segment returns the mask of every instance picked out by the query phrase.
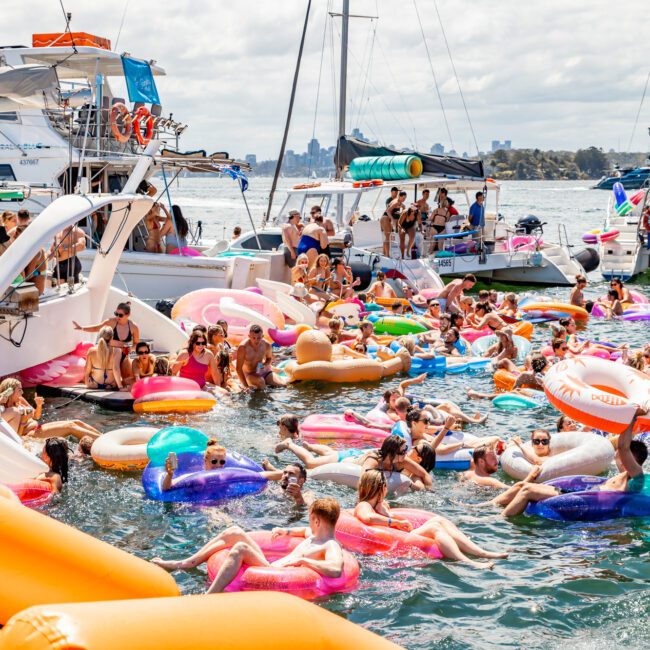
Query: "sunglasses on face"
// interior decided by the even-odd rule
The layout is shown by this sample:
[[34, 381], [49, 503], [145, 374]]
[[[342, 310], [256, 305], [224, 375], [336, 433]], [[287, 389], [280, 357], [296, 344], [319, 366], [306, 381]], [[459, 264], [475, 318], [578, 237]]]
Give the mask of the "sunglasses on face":
[[225, 459], [218, 459], [214, 458], [210, 460], [210, 462], [212, 465], [216, 465], [218, 464], [222, 466], [225, 465], [226, 461]]
[[533, 445], [539, 445], [548, 446], [551, 440], [547, 439], [533, 439], [532, 442]]
[[126, 314], [118, 312], [114, 312], [114, 316], [118, 318], [121, 318], [125, 316]]
[[399, 456], [403, 456], [407, 454], [408, 448], [406, 447], [401, 449], [400, 449], [397, 455]]
[[140, 350], [136, 353], [138, 356], [145, 355], [149, 354], [149, 351], [147, 350]]
[[432, 421], [428, 418], [423, 418], [418, 421], [428, 425]]
[[195, 346], [200, 345], [200, 346], [204, 346], [206, 345], [206, 341], [204, 340], [202, 341], [197, 341], [195, 342]]

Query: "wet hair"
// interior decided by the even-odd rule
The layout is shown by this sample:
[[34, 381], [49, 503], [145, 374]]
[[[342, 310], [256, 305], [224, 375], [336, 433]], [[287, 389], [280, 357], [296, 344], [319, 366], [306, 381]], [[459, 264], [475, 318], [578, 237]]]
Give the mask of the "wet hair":
[[474, 274], [469, 273], [465, 275], [462, 277], [463, 281], [470, 281], [474, 283], [478, 282], [477, 281], [476, 278]]
[[158, 376], [171, 376], [171, 370], [169, 362], [169, 358], [165, 356], [159, 356], [155, 358], [154, 367], [154, 374]]
[[307, 479], [307, 471], [305, 467], [302, 463], [298, 462], [292, 462], [287, 465], [287, 467], [294, 467], [298, 469], [299, 477], [303, 479], [305, 482]]
[[474, 464], [477, 464], [479, 460], [483, 459], [489, 450], [488, 446], [484, 445], [475, 448], [473, 451], [472, 457]]
[[84, 435], [79, 441], [78, 448], [84, 455], [90, 455], [93, 442], [94, 442], [94, 438], [88, 435]]
[[189, 339], [187, 348], [189, 353], [193, 353], [194, 348], [196, 344], [199, 339], [203, 339], [207, 341], [205, 333], [201, 331], [197, 330], [192, 332]]
[[427, 472], [431, 472], [435, 468], [436, 460], [436, 453], [434, 448], [427, 442], [419, 442], [414, 448], [420, 457], [420, 466]]
[[639, 440], [632, 440], [630, 444], [630, 451], [634, 457], [636, 461], [640, 466], [644, 463], [648, 456], [648, 449], [645, 443]]
[[408, 417], [408, 409], [410, 408], [411, 404], [410, 400], [405, 397], [399, 397], [395, 402], [394, 410], [398, 412], [407, 412], [407, 419]]
[[131, 304], [128, 300], [127, 302], [122, 302], [117, 305], [116, 310], [120, 310], [124, 312], [127, 316], [130, 315], [131, 311]]
[[460, 340], [460, 332], [458, 328], [453, 326], [449, 329], [449, 331], [447, 332], [454, 334], [455, 338], [456, 338], [456, 342]]
[[324, 520], [333, 527], [337, 522], [340, 515], [340, 506], [334, 498], [330, 497], [326, 497], [317, 499], [313, 502], [309, 510], [310, 515], [314, 515]]
[[46, 453], [50, 460], [50, 467], [52, 472], [60, 475], [63, 483], [68, 482], [68, 444], [65, 439], [56, 437], [46, 439], [44, 448]]
[[531, 364], [532, 370], [536, 373], [538, 373], [545, 369], [548, 365], [548, 360], [544, 356], [540, 354], [535, 354], [531, 359]]
[[619, 295], [617, 291], [614, 289], [609, 289], [607, 293], [608, 297], [615, 299], [618, 299]]
[[451, 325], [454, 328], [459, 328], [464, 321], [464, 317], [462, 314], [458, 313], [454, 313], [450, 315], [450, 319]]
[[299, 420], [297, 416], [293, 415], [282, 415], [277, 421], [276, 423], [278, 426], [282, 425], [291, 433], [297, 433], [299, 430]]
[[174, 204], [172, 207], [172, 213], [176, 231], [180, 238], [185, 238], [189, 233], [189, 227], [188, 223], [184, 217], [181, 210], [179, 206]]
[[357, 499], [358, 503], [372, 500], [378, 496], [381, 496], [383, 491], [387, 485], [386, 479], [384, 475], [380, 470], [374, 469], [369, 469], [362, 473], [359, 479], [357, 490]]
[[407, 443], [405, 439], [397, 435], [388, 435], [383, 441], [378, 453], [378, 455], [381, 461], [388, 459], [393, 459], [398, 456], [400, 451]]
[[252, 324], [249, 329], [249, 333], [252, 334], [262, 334], [263, 330], [261, 326], [257, 324]]

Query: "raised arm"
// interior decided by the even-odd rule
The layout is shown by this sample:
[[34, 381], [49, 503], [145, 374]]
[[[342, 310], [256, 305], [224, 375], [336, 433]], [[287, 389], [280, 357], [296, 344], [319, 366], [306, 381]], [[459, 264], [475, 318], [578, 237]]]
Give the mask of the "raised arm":
[[619, 457], [624, 469], [630, 478], [637, 476], [643, 473], [642, 467], [631, 453], [630, 446], [633, 436], [633, 430], [638, 416], [647, 414], [648, 409], [639, 407], [626, 430], [619, 435], [617, 449], [619, 453]]
[[446, 435], [451, 429], [451, 427], [455, 424], [456, 420], [455, 416], [449, 415], [445, 420], [445, 422], [441, 429], [435, 434], [432, 434], [431, 446], [436, 450]]
[[115, 324], [115, 319], [109, 318], [98, 324], [92, 325], [80, 326], [76, 321], [72, 321], [74, 329], [86, 332], [98, 332], [101, 328], [105, 326], [109, 326], [113, 328]]

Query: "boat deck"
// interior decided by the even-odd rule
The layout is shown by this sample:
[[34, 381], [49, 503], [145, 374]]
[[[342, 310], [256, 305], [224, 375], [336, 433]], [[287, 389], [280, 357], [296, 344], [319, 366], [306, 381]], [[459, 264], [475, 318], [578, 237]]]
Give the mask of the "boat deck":
[[94, 389], [89, 388], [82, 384], [67, 387], [57, 387], [39, 386], [38, 390], [39, 394], [46, 396], [57, 396], [75, 398], [98, 405], [109, 410], [122, 411], [133, 411], [134, 399], [129, 391], [118, 391]]

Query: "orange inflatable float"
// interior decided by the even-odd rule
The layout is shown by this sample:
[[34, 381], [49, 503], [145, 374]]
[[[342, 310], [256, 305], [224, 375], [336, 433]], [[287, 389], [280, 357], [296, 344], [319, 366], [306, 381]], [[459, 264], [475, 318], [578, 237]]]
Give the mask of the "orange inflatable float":
[[534, 327], [533, 323], [526, 321], [520, 321], [513, 325], [512, 328], [513, 334], [525, 338], [530, 341], [533, 333]]
[[0, 633], [0, 650], [67, 650], [73, 648], [80, 650], [148, 650], [175, 649], [211, 650], [216, 647], [241, 650], [346, 650], [350, 649], [399, 650], [399, 646], [318, 606], [291, 595], [273, 592], [243, 592], [225, 594], [55, 605], [33, 607], [14, 616]]
[[82, 602], [100, 599], [124, 599], [178, 595], [179, 590], [172, 577], [163, 570], [145, 561], [9, 499], [0, 498], [0, 582], [3, 586], [0, 599], [0, 625], [4, 625], [11, 616], [30, 606], [41, 604], [67, 602]]
[[296, 355], [296, 361], [291, 361], [283, 368], [291, 381], [297, 381], [318, 380], [339, 383], [350, 383], [370, 381], [376, 381], [388, 376], [407, 371], [410, 367], [411, 359], [406, 351], [402, 351], [395, 356], [385, 361], [379, 361], [368, 358], [345, 358], [335, 359], [333, 355], [333, 347], [325, 333], [317, 330], [313, 330], [301, 333], [297, 340], [295, 349]]
[[[615, 434], [620, 434], [629, 426], [638, 406], [650, 406], [650, 377], [634, 368], [595, 357], [577, 357], [557, 362], [547, 373], [544, 380], [544, 390], [550, 402], [564, 414], [590, 427]], [[634, 431], [650, 431], [650, 414], [637, 418]]]
[[[516, 382], [517, 376], [513, 373], [506, 370], [500, 369], [494, 372], [493, 379], [494, 383], [497, 389], [509, 392], [513, 390]], [[520, 388], [534, 388], [527, 384], [523, 384]]]

